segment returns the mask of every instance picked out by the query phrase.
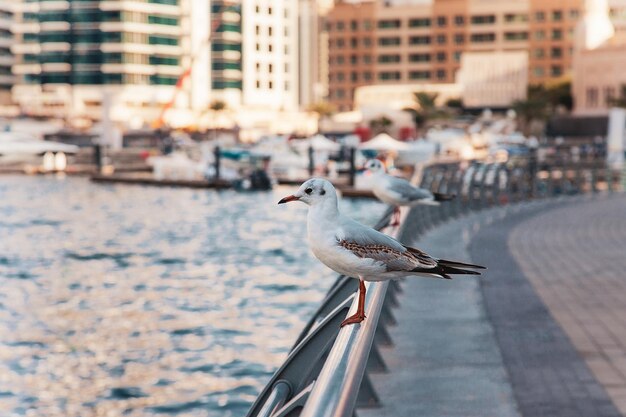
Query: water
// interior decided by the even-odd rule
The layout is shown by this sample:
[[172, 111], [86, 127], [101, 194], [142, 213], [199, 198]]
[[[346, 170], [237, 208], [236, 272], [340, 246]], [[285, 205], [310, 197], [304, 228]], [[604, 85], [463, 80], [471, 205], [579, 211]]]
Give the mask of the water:
[[[278, 199], [293, 192], [293, 188], [281, 187], [271, 192], [248, 194], [224, 191], [98, 185], [81, 178], [2, 176], [0, 180], [0, 393], [0, 415], [44, 417], [139, 416], [242, 416], [286, 354], [336, 276], [312, 257], [305, 243], [305, 206], [299, 203], [277, 206]], [[340, 207], [364, 223], [374, 224], [385, 208], [377, 202], [343, 200]]]

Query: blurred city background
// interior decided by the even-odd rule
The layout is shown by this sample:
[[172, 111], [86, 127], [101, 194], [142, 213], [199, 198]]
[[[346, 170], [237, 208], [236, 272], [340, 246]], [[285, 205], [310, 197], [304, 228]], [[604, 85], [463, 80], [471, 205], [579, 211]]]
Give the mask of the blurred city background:
[[[432, 215], [432, 224], [474, 208], [572, 194], [623, 190], [626, 113], [626, 0], [0, 0], [0, 282], [0, 414], [10, 416], [240, 416], [246, 413], [332, 285], [335, 274], [314, 260], [305, 245], [305, 207], [275, 207], [277, 201], [310, 176], [328, 177], [342, 193], [341, 208], [363, 223], [375, 225], [387, 208], [373, 199], [364, 162], [373, 156], [384, 161], [390, 172], [444, 191], [457, 190], [459, 209]], [[626, 368], [611, 399], [626, 413]]]

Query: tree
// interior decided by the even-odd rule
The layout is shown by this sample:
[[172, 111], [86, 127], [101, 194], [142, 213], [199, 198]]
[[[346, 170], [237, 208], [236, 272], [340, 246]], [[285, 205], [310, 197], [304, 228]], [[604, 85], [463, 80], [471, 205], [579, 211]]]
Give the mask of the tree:
[[393, 125], [393, 121], [387, 117], [382, 115], [377, 118], [370, 120], [369, 125], [372, 130], [374, 134], [382, 133], [383, 132], [387, 132], [387, 129]]
[[557, 84], [548, 85], [536, 84], [528, 87], [526, 100], [518, 100], [513, 103], [512, 107], [516, 112], [522, 132], [526, 135], [540, 135], [545, 127], [545, 123], [549, 116], [559, 109], [570, 111], [573, 106], [573, 101], [571, 93], [571, 84], [568, 80]]
[[314, 103], [308, 106], [307, 111], [317, 114], [318, 118], [318, 131], [320, 130], [319, 127], [321, 121], [329, 117], [336, 112], [336, 107], [332, 104], [324, 101], [320, 102]]
[[210, 109], [215, 112], [218, 113], [226, 109], [227, 108], [227, 104], [223, 101], [219, 100], [215, 100], [210, 103]]
[[441, 119], [450, 117], [451, 113], [450, 109], [437, 106], [436, 101], [438, 97], [438, 93], [416, 92], [414, 94], [415, 108], [409, 108], [403, 110], [410, 112], [413, 116], [415, 124], [419, 128], [425, 128], [430, 120]]

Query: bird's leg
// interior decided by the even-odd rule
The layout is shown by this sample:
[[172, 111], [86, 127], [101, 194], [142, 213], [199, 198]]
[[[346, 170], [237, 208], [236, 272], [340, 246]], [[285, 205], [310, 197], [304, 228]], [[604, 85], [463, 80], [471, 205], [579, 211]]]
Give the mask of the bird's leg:
[[351, 316], [347, 318], [341, 323], [341, 327], [350, 324], [356, 324], [362, 322], [366, 318], [364, 308], [366, 290], [363, 278], [359, 278], [359, 290], [358, 307], [356, 313]]
[[390, 225], [392, 227], [398, 226], [400, 223], [400, 217], [401, 213], [400, 208], [396, 206], [394, 209], [392, 216], [392, 219]]

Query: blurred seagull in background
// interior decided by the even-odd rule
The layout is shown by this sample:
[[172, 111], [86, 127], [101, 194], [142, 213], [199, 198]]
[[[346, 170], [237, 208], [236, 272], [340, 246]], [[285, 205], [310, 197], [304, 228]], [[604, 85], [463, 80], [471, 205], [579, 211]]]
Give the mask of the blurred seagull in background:
[[485, 269], [482, 266], [433, 258], [420, 250], [405, 246], [393, 238], [361, 224], [341, 214], [338, 209], [338, 200], [335, 188], [328, 180], [313, 178], [303, 183], [296, 193], [280, 200], [278, 204], [294, 201], [301, 201], [309, 206], [307, 222], [308, 242], [315, 256], [328, 267], [341, 274], [360, 279], [357, 312], [343, 321], [341, 325], [359, 323], [365, 319], [364, 305], [366, 289], [363, 281], [380, 281], [411, 276], [450, 279], [452, 274], [481, 274], [471, 269]]
[[387, 174], [383, 163], [377, 159], [371, 159], [365, 164], [365, 168], [372, 174], [372, 190], [375, 196], [381, 201], [394, 207], [394, 214], [390, 226], [397, 226], [399, 223], [400, 211], [399, 206], [413, 206], [421, 204], [430, 205], [439, 205], [441, 201], [447, 201], [452, 199], [456, 196], [446, 194], [434, 193], [428, 190], [416, 187], [404, 179]]

